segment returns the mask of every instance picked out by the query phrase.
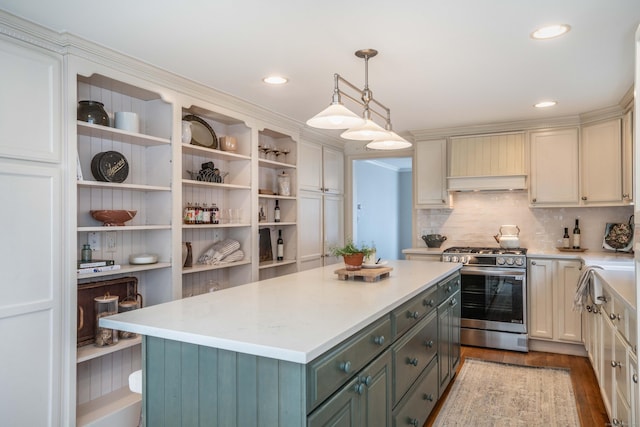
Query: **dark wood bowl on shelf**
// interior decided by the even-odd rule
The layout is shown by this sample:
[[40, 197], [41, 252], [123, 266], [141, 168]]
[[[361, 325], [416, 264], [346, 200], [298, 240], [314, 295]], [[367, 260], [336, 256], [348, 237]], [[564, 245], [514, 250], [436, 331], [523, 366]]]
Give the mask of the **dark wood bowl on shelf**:
[[134, 218], [137, 212], [138, 211], [132, 210], [91, 210], [90, 213], [93, 218], [99, 221], [103, 222], [103, 226], [124, 226], [126, 222]]

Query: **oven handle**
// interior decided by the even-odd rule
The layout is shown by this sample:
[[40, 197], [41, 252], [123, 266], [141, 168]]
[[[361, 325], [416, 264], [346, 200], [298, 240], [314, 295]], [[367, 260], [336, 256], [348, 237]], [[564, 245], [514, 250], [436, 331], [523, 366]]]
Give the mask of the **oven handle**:
[[526, 275], [526, 270], [522, 269], [514, 269], [502, 270], [482, 268], [466, 267], [461, 268], [461, 274], [474, 275], [480, 275], [484, 276], [488, 275], [501, 276], [522, 276]]

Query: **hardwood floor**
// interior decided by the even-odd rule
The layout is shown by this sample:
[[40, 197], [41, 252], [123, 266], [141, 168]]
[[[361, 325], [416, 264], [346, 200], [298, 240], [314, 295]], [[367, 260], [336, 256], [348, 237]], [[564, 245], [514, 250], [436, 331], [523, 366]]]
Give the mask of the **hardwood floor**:
[[[595, 427], [611, 425], [607, 415], [596, 378], [588, 358], [583, 357], [541, 352], [533, 352], [525, 353], [463, 346], [461, 352], [461, 361], [458, 370], [463, 366], [466, 357], [490, 361], [502, 362], [532, 366], [547, 366], [569, 368], [578, 411], [582, 427]], [[445, 392], [443, 397], [425, 423], [424, 427], [429, 427], [433, 426], [438, 413], [456, 379], [454, 379]]]

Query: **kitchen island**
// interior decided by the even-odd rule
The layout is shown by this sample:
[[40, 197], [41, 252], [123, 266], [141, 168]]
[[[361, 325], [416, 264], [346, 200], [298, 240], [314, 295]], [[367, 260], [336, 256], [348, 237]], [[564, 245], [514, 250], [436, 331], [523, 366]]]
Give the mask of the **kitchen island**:
[[[391, 407], [397, 412], [413, 404], [414, 389], [435, 381], [435, 393], [427, 394], [434, 405], [438, 395], [437, 343], [436, 306], [441, 302], [437, 318], [449, 319], [447, 325], [458, 326], [453, 318], [445, 316], [449, 308], [458, 305], [453, 294], [459, 287], [458, 264], [390, 261], [390, 277], [371, 283], [352, 280], [340, 281], [334, 271], [341, 266], [328, 266], [145, 308], [101, 319], [101, 326], [143, 334], [143, 409], [147, 425], [267, 425], [290, 426], [312, 425], [325, 405], [334, 405], [343, 388], [361, 395], [366, 387], [375, 390], [376, 375], [361, 375], [366, 369], [381, 366], [384, 380], [382, 400], [371, 404], [369, 409], [383, 415], [374, 422], [385, 426], [391, 419]], [[391, 360], [416, 343], [424, 354], [398, 362], [416, 369], [415, 378], [409, 372], [406, 388], [399, 391], [391, 377]], [[338, 416], [356, 420], [355, 425], [366, 425], [359, 414], [365, 405], [351, 399], [347, 412]], [[415, 325], [403, 326], [408, 320], [415, 321]], [[428, 413], [415, 417], [423, 421]], [[431, 332], [433, 339], [423, 338]]]

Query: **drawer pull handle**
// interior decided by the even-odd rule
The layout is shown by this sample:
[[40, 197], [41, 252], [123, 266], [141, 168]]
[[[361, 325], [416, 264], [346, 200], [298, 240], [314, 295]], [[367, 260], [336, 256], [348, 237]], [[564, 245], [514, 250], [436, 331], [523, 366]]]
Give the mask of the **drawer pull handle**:
[[348, 361], [340, 364], [340, 370], [341, 370], [346, 373], [348, 373], [349, 372], [351, 368], [351, 364], [350, 361]]
[[364, 376], [360, 378], [360, 382], [368, 387], [372, 384], [372, 378], [369, 374], [368, 376]]
[[637, 374], [633, 374], [632, 378], [634, 383], [638, 383], [638, 376]]
[[452, 289], [451, 285], [448, 285], [446, 288], [446, 292], [449, 293], [450, 293]]
[[611, 313], [609, 316], [611, 320], [616, 320], [620, 321], [621, 319], [621, 315], [619, 314], [616, 315], [615, 313]]
[[449, 302], [451, 303], [449, 303], [452, 308], [454, 306], [457, 305], [457, 300], [458, 299], [454, 298]]
[[354, 386], [354, 390], [357, 394], [361, 395], [363, 393], [364, 389], [364, 384], [359, 383]]
[[374, 338], [374, 343], [378, 345], [383, 345], [385, 340], [384, 336], [377, 336], [375, 337]]
[[408, 318], [417, 319], [418, 319], [420, 315], [418, 311], [414, 311], [416, 312], [408, 312], [407, 314]]
[[407, 361], [407, 362], [409, 365], [418, 366], [418, 362], [419, 363], [417, 358], [412, 358]]
[[426, 346], [429, 348], [432, 348], [434, 344], [434, 341], [432, 340], [430, 340], [426, 342]]
[[435, 303], [436, 302], [432, 299], [428, 299], [430, 300], [424, 300], [424, 305], [429, 307], [433, 307]]
[[411, 417], [408, 421], [408, 425], [412, 425], [412, 426], [416, 427], [420, 424], [419, 423], [418, 419], [412, 418]]
[[611, 365], [613, 368], [620, 367], [620, 368], [622, 367], [622, 363], [617, 361], [611, 361]]
[[603, 301], [605, 303], [609, 302], [608, 301], [607, 297], [605, 296], [599, 296], [598, 295], [597, 300]]
[[613, 418], [612, 421], [612, 425], [616, 426], [620, 426], [624, 425], [622, 421], [616, 418]]
[[423, 397], [423, 399], [431, 402], [433, 401], [433, 395], [431, 394], [424, 394]]

